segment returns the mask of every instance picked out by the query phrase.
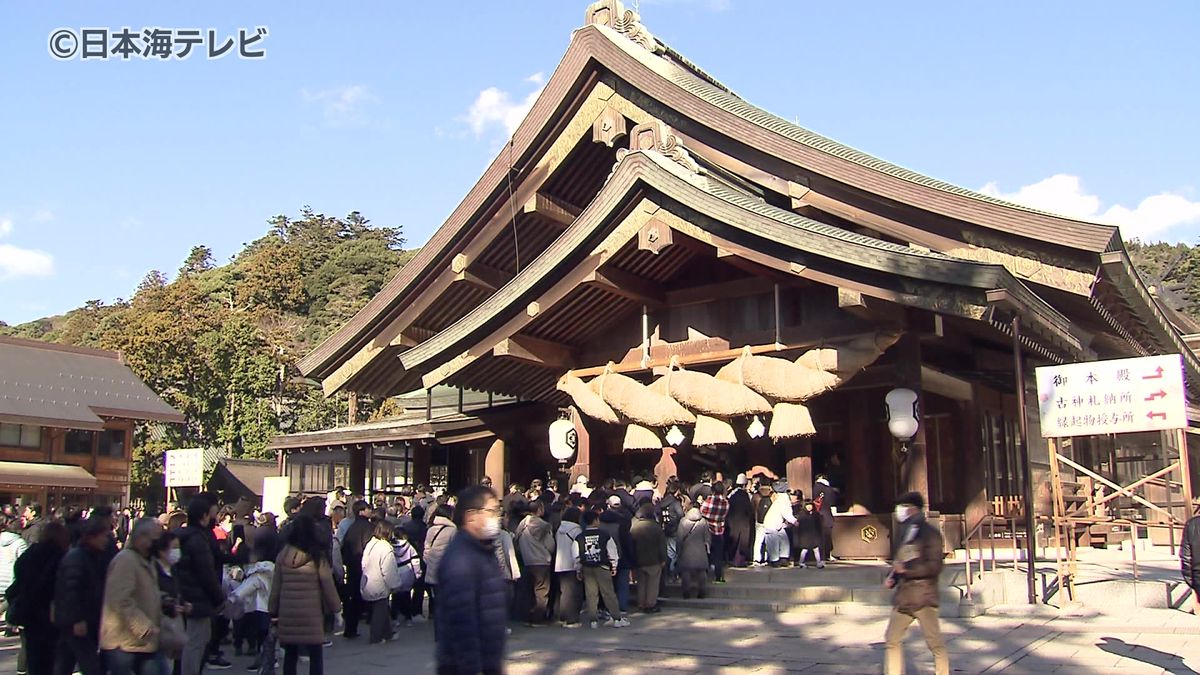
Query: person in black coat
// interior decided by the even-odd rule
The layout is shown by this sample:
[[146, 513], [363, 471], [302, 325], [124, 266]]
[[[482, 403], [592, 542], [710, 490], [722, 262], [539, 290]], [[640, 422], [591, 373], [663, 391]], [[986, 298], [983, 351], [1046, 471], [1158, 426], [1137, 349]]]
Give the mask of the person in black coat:
[[746, 567], [752, 559], [752, 551], [755, 533], [755, 520], [754, 509], [750, 494], [746, 491], [747, 476], [743, 473], [736, 477], [734, 490], [728, 495], [729, 509], [726, 521], [728, 541], [726, 550], [732, 564], [737, 567]]
[[25, 672], [29, 675], [52, 675], [59, 631], [51, 620], [51, 603], [45, 600], [54, 597], [58, 567], [69, 547], [69, 534], [63, 523], [49, 522], [43, 526], [39, 535], [39, 542], [32, 545], [15, 561], [13, 581], [5, 595], [10, 604], [10, 616], [20, 623], [21, 648], [25, 656]]
[[83, 675], [104, 673], [99, 654], [99, 632], [104, 589], [108, 565], [112, 558], [109, 553], [112, 537], [112, 519], [105, 517], [94, 517], [82, 522], [78, 544], [67, 552], [58, 566], [55, 586], [53, 616], [59, 635], [55, 667], [56, 673], [71, 673], [76, 669]]
[[355, 639], [358, 635], [358, 628], [365, 606], [361, 597], [362, 559], [367, 545], [374, 536], [374, 524], [371, 519], [372, 510], [368, 502], [359, 499], [353, 506], [356, 518], [347, 531], [341, 547], [342, 559], [346, 574], [344, 614], [345, 628], [343, 636], [347, 639]]
[[438, 611], [435, 616], [437, 674], [444, 675], [498, 674], [503, 672], [508, 609], [507, 584], [495, 557], [494, 540], [501, 530], [500, 505], [493, 491], [485, 486], [473, 486], [459, 494], [454, 516], [458, 531], [448, 547], [440, 564], [438, 576]]
[[822, 559], [826, 561], [836, 561], [832, 551], [834, 522], [833, 509], [838, 506], [839, 491], [831, 486], [827, 476], [820, 474], [814, 483], [812, 500], [814, 505], [814, 509], [820, 518], [822, 530]]
[[188, 641], [181, 658], [181, 675], [195, 675], [199, 673], [207, 655], [208, 647], [212, 633], [213, 617], [218, 615], [223, 607], [225, 595], [220, 584], [218, 546], [210, 528], [217, 507], [205, 496], [197, 495], [188, 503], [188, 523], [176, 533], [180, 542], [181, 558], [175, 569], [176, 576], [184, 602], [191, 604], [192, 610], [185, 620]]

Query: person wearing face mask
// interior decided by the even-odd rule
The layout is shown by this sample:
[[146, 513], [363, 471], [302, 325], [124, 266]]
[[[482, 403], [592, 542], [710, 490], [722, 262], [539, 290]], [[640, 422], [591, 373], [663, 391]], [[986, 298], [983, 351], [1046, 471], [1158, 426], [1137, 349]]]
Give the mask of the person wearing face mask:
[[184, 626], [184, 618], [191, 608], [190, 604], [184, 603], [181, 597], [179, 584], [173, 570], [182, 557], [178, 538], [171, 532], [165, 532], [155, 541], [151, 554], [157, 576], [159, 594], [161, 598], [163, 615], [160, 631], [159, 651], [169, 663], [178, 659], [186, 642], [186, 634]]
[[888, 675], [900, 675], [904, 672], [903, 643], [904, 636], [914, 619], [919, 623], [935, 661], [936, 675], [950, 675], [948, 653], [940, 631], [938, 610], [939, 602], [938, 583], [943, 564], [944, 544], [942, 534], [925, 520], [924, 499], [920, 493], [910, 492], [898, 498], [894, 515], [899, 524], [892, 557], [892, 569], [885, 583], [886, 588], [895, 588], [893, 603], [894, 607], [885, 635], [886, 648], [885, 671]]
[[438, 580], [438, 610], [434, 617], [436, 625], [436, 660], [438, 675], [471, 675], [503, 672], [508, 610], [506, 582], [496, 561], [493, 544], [501, 529], [499, 501], [491, 488], [473, 485], [459, 494], [454, 516], [458, 530], [451, 541], [440, 564]]
[[132, 526], [126, 547], [116, 555], [107, 570], [100, 626], [99, 645], [108, 675], [127, 675], [165, 672], [165, 661], [159, 652], [159, 634], [163, 615], [156, 571], [151, 558], [156, 539], [162, 534], [162, 526], [154, 519], [147, 518], [136, 521]]

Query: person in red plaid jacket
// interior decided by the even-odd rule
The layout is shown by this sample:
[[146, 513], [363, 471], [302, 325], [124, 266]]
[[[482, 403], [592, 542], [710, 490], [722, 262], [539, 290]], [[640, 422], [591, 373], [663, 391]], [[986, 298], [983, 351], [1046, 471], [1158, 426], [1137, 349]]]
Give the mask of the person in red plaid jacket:
[[707, 521], [711, 532], [710, 564], [713, 570], [714, 578], [714, 583], [725, 583], [724, 573], [725, 561], [724, 549], [726, 529], [726, 521], [729, 510], [729, 502], [725, 495], [726, 491], [725, 483], [719, 481], [712, 484], [712, 494], [703, 499], [699, 508], [701, 516]]

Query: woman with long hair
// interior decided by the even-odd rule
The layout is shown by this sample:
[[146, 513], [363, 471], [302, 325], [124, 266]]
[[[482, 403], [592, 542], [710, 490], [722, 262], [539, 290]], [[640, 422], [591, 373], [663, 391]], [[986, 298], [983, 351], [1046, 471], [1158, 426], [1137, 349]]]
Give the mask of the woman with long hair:
[[322, 545], [313, 517], [305, 514], [296, 517], [292, 522], [285, 547], [277, 559], [273, 575], [269, 605], [269, 614], [277, 623], [278, 642], [284, 647], [284, 675], [296, 675], [299, 652], [303, 650], [310, 660], [309, 675], [323, 675], [324, 618], [327, 614], [340, 612], [341, 605], [334, 585], [328, 548]]

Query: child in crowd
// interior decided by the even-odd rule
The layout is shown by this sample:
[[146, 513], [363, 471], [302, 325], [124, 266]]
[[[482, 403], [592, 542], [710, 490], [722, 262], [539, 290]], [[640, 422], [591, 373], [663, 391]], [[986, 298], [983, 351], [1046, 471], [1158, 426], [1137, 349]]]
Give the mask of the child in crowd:
[[794, 564], [802, 569], [807, 567], [806, 561], [808, 552], [812, 551], [818, 568], [824, 568], [825, 563], [822, 559], [820, 547], [821, 541], [821, 527], [819, 517], [814, 511], [814, 503], [810, 500], [804, 500], [802, 506], [798, 504], [795, 515], [797, 521], [792, 531], [793, 537], [793, 543], [792, 547]]
[[227, 604], [241, 611], [238, 634], [247, 641], [247, 653], [255, 656], [253, 669], [257, 670], [263, 658], [262, 648], [270, 627], [268, 608], [272, 578], [274, 573], [273, 550], [273, 543], [264, 538], [256, 541], [252, 554], [252, 562], [245, 568], [243, 577], [230, 594]]

